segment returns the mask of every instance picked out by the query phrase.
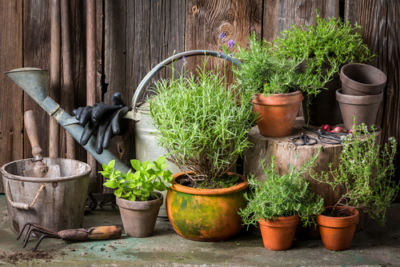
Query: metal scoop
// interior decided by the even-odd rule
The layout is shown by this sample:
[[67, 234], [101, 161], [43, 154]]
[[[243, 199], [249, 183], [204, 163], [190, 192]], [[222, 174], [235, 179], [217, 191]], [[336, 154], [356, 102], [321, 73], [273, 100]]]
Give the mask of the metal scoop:
[[48, 166], [44, 161], [43, 163], [42, 150], [38, 141], [38, 134], [36, 124], [32, 110], [27, 110], [24, 115], [24, 123], [26, 131], [32, 147], [32, 156], [33, 154], [32, 164], [27, 165], [24, 171], [24, 176], [31, 177], [48, 178], [61, 177], [60, 166], [58, 165], [52, 165]]

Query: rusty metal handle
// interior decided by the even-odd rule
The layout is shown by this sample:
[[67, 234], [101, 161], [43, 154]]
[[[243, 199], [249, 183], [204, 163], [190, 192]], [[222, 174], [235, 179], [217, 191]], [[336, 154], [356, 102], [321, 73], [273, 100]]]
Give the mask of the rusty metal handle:
[[26, 131], [27, 134], [32, 147], [32, 154], [35, 160], [42, 160], [42, 150], [39, 144], [38, 133], [36, 124], [33, 112], [32, 110], [29, 110], [24, 113], [24, 124]]
[[6, 179], [7, 183], [6, 181], [5, 189], [6, 197], [11, 206], [18, 209], [28, 210], [33, 207], [36, 203], [38, 199], [40, 194], [43, 190], [45, 188], [45, 184], [41, 184], [40, 188], [39, 188], [30, 204], [15, 202], [12, 200], [10, 195], [9, 188], [9, 181], [10, 180]]
[[148, 82], [164, 67], [172, 63], [173, 62], [183, 58], [183, 57], [200, 56], [211, 56], [220, 58], [228, 61], [238, 66], [242, 63], [239, 60], [227, 55], [220, 52], [208, 50], [191, 50], [176, 54], [164, 60], [155, 66], [142, 80], [139, 84], [132, 99], [132, 107], [134, 112], [137, 113], [137, 103], [140, 97], [143, 93], [143, 91]]

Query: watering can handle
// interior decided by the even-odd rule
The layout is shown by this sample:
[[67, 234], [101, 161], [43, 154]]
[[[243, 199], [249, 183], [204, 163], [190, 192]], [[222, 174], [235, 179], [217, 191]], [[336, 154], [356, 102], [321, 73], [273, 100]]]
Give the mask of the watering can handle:
[[197, 55], [206, 56], [211, 56], [220, 58], [228, 61], [238, 66], [242, 63], [239, 60], [227, 55], [220, 52], [208, 50], [191, 50], [176, 54], [164, 60], [155, 66], [142, 80], [139, 84], [132, 99], [132, 107], [134, 112], [137, 113], [137, 103], [139, 99], [142, 94], [145, 87], [150, 80], [164, 67], [170, 64], [175, 61], [183, 58], [184, 57], [199, 56]]

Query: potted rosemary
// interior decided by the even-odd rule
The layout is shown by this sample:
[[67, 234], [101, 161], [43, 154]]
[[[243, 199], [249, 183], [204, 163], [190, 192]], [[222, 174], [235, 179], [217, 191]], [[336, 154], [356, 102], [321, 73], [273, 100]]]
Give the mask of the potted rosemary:
[[370, 133], [365, 123], [353, 127], [353, 132], [343, 139], [343, 149], [340, 155], [338, 169], [333, 169], [331, 165], [329, 170], [324, 172], [312, 174], [312, 178], [322, 183], [325, 183], [331, 186], [334, 191], [338, 187], [343, 193], [338, 201], [331, 207], [327, 207], [325, 213], [318, 216], [317, 218], [323, 243], [326, 248], [332, 250], [344, 250], [350, 247], [359, 218], [359, 209], [382, 224], [384, 224], [386, 219], [386, 212], [399, 190], [399, 184], [392, 180], [395, 171], [394, 162], [397, 149], [397, 143], [394, 138], [390, 138], [388, 143], [383, 146], [378, 145], [377, 133], [373, 127]]
[[352, 25], [348, 22], [345, 23], [339, 18], [332, 17], [326, 20], [320, 17], [317, 12], [316, 21], [316, 26], [298, 26], [294, 25], [288, 30], [281, 32], [279, 36], [274, 42], [274, 53], [276, 56], [301, 62], [299, 78], [296, 85], [301, 90], [305, 96], [305, 100], [303, 103], [304, 114], [306, 122], [315, 125], [329, 124], [334, 125], [341, 122], [341, 115], [339, 107], [336, 101], [336, 90], [340, 88], [339, 73], [340, 67], [347, 63], [358, 62], [367, 62], [372, 58], [370, 50], [363, 41], [360, 32], [361, 27], [357, 25]]
[[114, 168], [115, 164], [114, 160], [110, 161], [108, 165], [103, 164], [101, 174], [107, 179], [103, 186], [116, 190], [114, 191], [120, 211], [125, 232], [130, 236], [135, 237], [146, 237], [152, 235], [160, 207], [163, 202], [163, 196], [159, 191], [163, 191], [171, 185], [172, 177], [171, 171], [167, 170], [168, 165], [166, 161], [165, 157], [161, 157], [152, 163], [149, 161], [141, 162], [137, 160], [131, 160], [131, 164], [135, 172], [128, 171], [128, 173], [124, 173]]
[[[150, 99], [150, 112], [155, 126], [160, 133], [158, 136], [160, 145], [167, 150], [170, 161], [177, 165], [182, 171], [173, 175], [174, 179], [167, 193], [167, 211], [170, 222], [176, 232], [183, 237], [194, 240], [221, 240], [231, 237], [240, 231], [242, 221], [237, 211], [245, 206], [244, 192], [248, 186], [247, 179], [241, 175], [229, 172], [234, 166], [240, 154], [251, 145], [246, 136], [255, 120], [249, 104], [250, 96], [234, 90], [226, 84], [225, 78], [220, 76], [217, 71], [205, 71], [205, 64], [203, 68], [199, 68], [195, 74], [182, 74], [169, 80], [160, 81], [156, 83], [157, 95]], [[240, 94], [241, 102], [237, 101]]]
[[[295, 234], [297, 225], [300, 219], [305, 227], [315, 222], [315, 215], [322, 214], [324, 202], [322, 197], [311, 192], [308, 181], [303, 176], [313, 165], [318, 155], [317, 154], [298, 170], [292, 169], [288, 174], [280, 175], [275, 171], [274, 159], [272, 159], [270, 166], [264, 169], [267, 179], [263, 181], [258, 180], [254, 177], [249, 179], [250, 193], [245, 195], [248, 202], [247, 207], [241, 210], [239, 214], [241, 215], [245, 224], [250, 225], [254, 225], [259, 224], [265, 248], [272, 250], [285, 250], [291, 247]], [[264, 165], [264, 161], [260, 164]]]
[[249, 47], [245, 48], [238, 46], [238, 51], [234, 56], [243, 62], [238, 66], [233, 66], [233, 72], [235, 77], [235, 81], [238, 87], [248, 91], [256, 96], [252, 101], [253, 105], [253, 109], [258, 115], [257, 123], [260, 133], [265, 136], [277, 137], [290, 135], [303, 97], [301, 91], [298, 90], [296, 85], [298, 77], [297, 71], [300, 61], [293, 60], [275, 56], [272, 52], [271, 44], [264, 40], [258, 41], [254, 32], [249, 38]]

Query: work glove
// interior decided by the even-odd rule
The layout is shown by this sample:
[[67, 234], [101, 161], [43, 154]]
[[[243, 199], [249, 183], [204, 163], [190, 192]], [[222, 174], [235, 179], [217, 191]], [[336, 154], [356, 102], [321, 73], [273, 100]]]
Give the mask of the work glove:
[[126, 124], [120, 125], [121, 118], [129, 111], [129, 108], [123, 103], [120, 92], [115, 92], [112, 97], [112, 105], [108, 105], [102, 102], [97, 103], [92, 106], [80, 107], [72, 111], [74, 115], [84, 129], [79, 143], [82, 145], [86, 145], [90, 138], [97, 130], [96, 145], [96, 153], [101, 154], [104, 148], [108, 148], [111, 138], [116, 135], [120, 135], [126, 127]]

